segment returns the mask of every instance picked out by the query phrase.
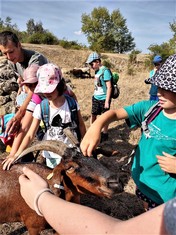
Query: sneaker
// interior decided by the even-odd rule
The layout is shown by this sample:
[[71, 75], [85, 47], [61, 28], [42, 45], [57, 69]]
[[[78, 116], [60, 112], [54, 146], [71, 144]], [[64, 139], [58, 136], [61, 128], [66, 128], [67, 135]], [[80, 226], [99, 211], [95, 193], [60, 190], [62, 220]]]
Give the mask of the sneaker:
[[101, 143], [108, 140], [108, 133], [103, 133], [102, 131], [101, 136], [101, 138], [100, 143]]

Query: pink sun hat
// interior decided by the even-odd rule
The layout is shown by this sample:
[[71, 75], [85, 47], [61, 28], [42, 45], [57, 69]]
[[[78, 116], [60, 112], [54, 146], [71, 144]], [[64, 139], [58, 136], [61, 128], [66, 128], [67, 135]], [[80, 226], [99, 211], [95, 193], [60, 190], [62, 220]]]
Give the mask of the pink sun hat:
[[39, 65], [35, 64], [32, 64], [24, 70], [23, 75], [23, 80], [24, 80], [21, 84], [22, 87], [24, 84], [32, 84], [38, 82], [37, 73], [38, 68], [39, 70]]
[[41, 65], [37, 72], [38, 82], [38, 83], [34, 91], [34, 93], [52, 93], [55, 89], [61, 80], [62, 78], [62, 73], [59, 67], [51, 63]]

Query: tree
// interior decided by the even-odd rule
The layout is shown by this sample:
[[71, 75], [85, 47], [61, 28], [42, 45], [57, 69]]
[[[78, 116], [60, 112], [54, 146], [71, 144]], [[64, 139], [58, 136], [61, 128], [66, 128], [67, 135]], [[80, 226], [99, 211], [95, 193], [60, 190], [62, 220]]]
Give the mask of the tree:
[[1, 31], [5, 30], [9, 30], [15, 32], [15, 33], [19, 31], [17, 26], [18, 25], [14, 24], [11, 23], [12, 19], [10, 17], [6, 17], [5, 21], [3, 21], [0, 17], [0, 30], [3, 30]]
[[35, 33], [35, 26], [34, 19], [30, 19], [26, 24], [27, 28], [27, 32], [29, 35], [33, 35], [31, 34]]
[[37, 24], [36, 22], [35, 28], [35, 32], [38, 33], [44, 33], [47, 31], [45, 30], [44, 30], [42, 22], [38, 22]]
[[110, 15], [108, 10], [104, 7], [100, 7], [98, 8], [94, 8], [90, 15], [85, 14], [87, 13], [82, 14], [82, 31], [86, 36], [92, 50], [101, 51], [110, 51], [120, 53], [122, 53], [130, 51], [135, 48], [134, 38], [132, 38], [131, 34], [128, 29], [126, 25], [126, 21], [122, 16], [119, 10], [114, 10], [111, 15]]
[[44, 30], [42, 22], [38, 22], [36, 23], [35, 24], [34, 19], [30, 19], [26, 24], [27, 28], [27, 32], [29, 35], [33, 35], [35, 33], [45, 33], [45, 30]]
[[172, 38], [167, 42], [162, 43], [161, 45], [153, 44], [148, 47], [149, 50], [151, 51], [150, 60], [152, 60], [153, 56], [158, 54], [161, 55], [164, 61], [171, 55], [175, 53], [176, 53], [176, 49], [175, 45], [176, 41], [176, 22], [174, 19], [173, 23], [169, 23], [170, 28], [173, 33], [173, 38]]
[[174, 37], [176, 37], [176, 21], [174, 19], [173, 23], [169, 23], [171, 31], [174, 33]]

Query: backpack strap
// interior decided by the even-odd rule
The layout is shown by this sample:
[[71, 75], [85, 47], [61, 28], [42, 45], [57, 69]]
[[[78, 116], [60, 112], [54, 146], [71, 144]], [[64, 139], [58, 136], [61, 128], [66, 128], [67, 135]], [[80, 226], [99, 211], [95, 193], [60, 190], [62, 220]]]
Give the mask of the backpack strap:
[[71, 113], [71, 120], [77, 122], [75, 121], [77, 118], [77, 105], [75, 99], [71, 97], [68, 95], [64, 94], [65, 97], [68, 103], [69, 108]]
[[46, 132], [49, 126], [49, 104], [48, 99], [45, 98], [45, 100], [44, 98], [40, 104], [41, 110], [41, 115], [43, 123], [44, 123], [45, 131]]
[[79, 128], [79, 122], [78, 115], [77, 104], [74, 98], [73, 98], [68, 95], [64, 94], [65, 97], [68, 103], [69, 108], [71, 113], [71, 119], [74, 125], [74, 128], [77, 134], [78, 139], [79, 141], [81, 140], [81, 136]]
[[151, 107], [150, 108], [144, 115], [144, 122], [143, 120], [142, 125], [141, 127], [144, 133], [145, 132], [147, 134], [149, 133], [148, 124], [152, 122], [160, 112], [163, 108], [160, 105], [158, 101], [156, 104], [155, 104]]

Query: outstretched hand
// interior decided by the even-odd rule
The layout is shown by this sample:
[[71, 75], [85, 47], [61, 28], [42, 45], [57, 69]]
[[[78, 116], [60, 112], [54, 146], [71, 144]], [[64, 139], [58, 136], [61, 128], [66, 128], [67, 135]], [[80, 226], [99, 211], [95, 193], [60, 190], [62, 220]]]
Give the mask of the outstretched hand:
[[83, 139], [80, 144], [80, 147], [82, 152], [84, 156], [90, 156], [88, 157], [92, 156], [92, 154], [93, 150], [97, 147], [100, 142], [100, 133], [102, 133], [95, 128], [90, 127], [83, 138]]
[[19, 178], [20, 188], [20, 192], [22, 196], [26, 202], [30, 207], [30, 208], [34, 210], [34, 201], [36, 197], [37, 194], [42, 190], [48, 188], [48, 185], [46, 181], [33, 171], [26, 167], [23, 168], [23, 174]]
[[157, 156], [158, 162], [162, 170], [168, 173], [172, 173], [176, 174], [176, 157], [174, 157], [171, 155], [167, 153], [163, 152], [163, 156]]

